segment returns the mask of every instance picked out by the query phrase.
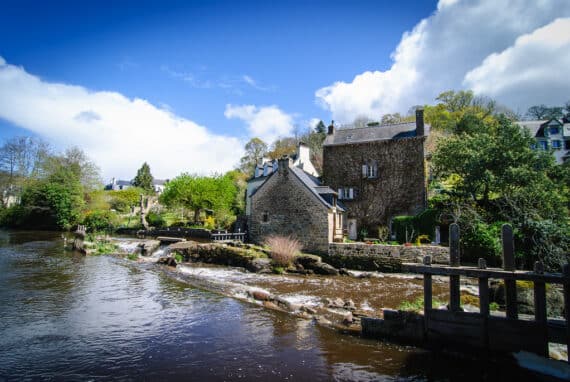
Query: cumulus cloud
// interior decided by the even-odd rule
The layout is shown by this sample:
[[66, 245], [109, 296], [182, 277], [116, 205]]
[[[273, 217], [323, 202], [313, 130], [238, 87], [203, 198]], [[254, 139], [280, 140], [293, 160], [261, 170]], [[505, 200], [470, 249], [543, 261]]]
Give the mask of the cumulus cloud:
[[286, 113], [281, 110], [276, 105], [258, 107], [254, 105], [235, 105], [227, 104], [224, 114], [227, 119], [235, 118], [240, 119], [245, 122], [251, 136], [260, 138], [265, 142], [269, 144], [278, 138], [290, 135], [294, 129], [293, 116]]
[[[360, 116], [377, 118], [386, 113], [405, 112], [413, 105], [429, 103], [442, 91], [462, 88], [466, 74], [482, 65], [485, 59], [494, 53], [503, 52], [516, 43], [518, 36], [531, 33], [556, 19], [570, 16], [570, 3], [566, 0], [544, 0], [540, 1], [504, 0], [500, 1], [490, 0], [471, 1], [463, 0], [440, 0], [434, 13], [421, 21], [410, 31], [405, 33], [391, 57], [394, 63], [387, 71], [369, 71], [356, 75], [351, 82], [339, 81], [316, 91], [317, 102], [333, 113], [333, 119], [343, 122], [350, 122]], [[530, 94], [529, 82], [512, 82], [513, 93], [509, 89], [509, 94], [527, 94], [523, 97], [517, 98], [499, 92], [495, 94], [507, 105], [513, 107], [525, 107], [533, 103], [544, 103], [538, 94]], [[559, 72], [556, 65], [549, 75], [558, 79], [561, 83], [565, 81], [566, 71]], [[551, 96], [558, 103], [563, 102], [567, 96], [559, 93]], [[570, 53], [567, 49], [558, 53], [567, 57]], [[537, 78], [533, 84], [539, 83], [544, 78]], [[536, 64], [543, 57], [534, 57]]]
[[[561, 75], [570, 69], [570, 17], [556, 20], [549, 24], [530, 33], [517, 38], [514, 45], [499, 53], [493, 53], [486, 58], [481, 65], [466, 74], [464, 84], [478, 93], [490, 95], [500, 100], [515, 100], [520, 104], [524, 104], [531, 94], [536, 99], [536, 103], [551, 104], [559, 104], [564, 100], [570, 99], [567, 81], [562, 80]], [[527, 90], [521, 93], [521, 87]], [[561, 100], [560, 95], [567, 97]]]
[[140, 98], [130, 99], [117, 92], [93, 91], [80, 86], [47, 82], [27, 72], [23, 68], [8, 64], [0, 56], [0, 117], [16, 125], [32, 131], [61, 146], [78, 145], [102, 168], [104, 178], [117, 177], [131, 179], [145, 160], [150, 164], [153, 175], [160, 178], [171, 178], [185, 171], [204, 173], [219, 172], [231, 169], [241, 155], [242, 143], [236, 138], [214, 134], [192, 121], [178, 116], [166, 109], [155, 106]]

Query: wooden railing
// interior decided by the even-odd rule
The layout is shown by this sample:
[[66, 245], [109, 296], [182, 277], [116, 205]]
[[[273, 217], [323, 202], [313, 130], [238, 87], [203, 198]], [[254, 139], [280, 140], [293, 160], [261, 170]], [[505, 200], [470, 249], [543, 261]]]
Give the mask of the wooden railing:
[[219, 241], [232, 240], [244, 242], [245, 240], [246, 233], [229, 233], [225, 232], [227, 233], [212, 233], [211, 236], [211, 240], [214, 241]]
[[[570, 266], [566, 263], [562, 273], [544, 273], [544, 265], [540, 262], [535, 262], [533, 271], [520, 271], [515, 269], [513, 230], [509, 225], [502, 226], [503, 269], [487, 269], [485, 260], [480, 258], [477, 267], [460, 266], [459, 243], [459, 227], [454, 223], [450, 227], [450, 266], [431, 266], [431, 257], [425, 256], [423, 264], [403, 263], [404, 270], [423, 274], [425, 335], [429, 338], [444, 341], [462, 341], [493, 350], [528, 350], [548, 357], [548, 342], [563, 343], [570, 351]], [[476, 313], [462, 312], [460, 300], [460, 279], [462, 277], [478, 278], [480, 311]], [[565, 320], [548, 319], [546, 303], [546, 283], [561, 284], [563, 288]], [[517, 280], [532, 281], [534, 291], [534, 318], [519, 318], [517, 303]], [[450, 298], [448, 310], [432, 309], [432, 275], [449, 276], [449, 290]], [[502, 279], [505, 286], [506, 318], [490, 314], [489, 279]]]

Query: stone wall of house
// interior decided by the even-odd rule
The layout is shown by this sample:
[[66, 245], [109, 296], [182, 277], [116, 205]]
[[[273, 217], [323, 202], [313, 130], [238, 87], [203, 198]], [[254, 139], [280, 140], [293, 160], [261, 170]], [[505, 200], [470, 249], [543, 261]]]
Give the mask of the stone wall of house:
[[[279, 171], [270, 177], [267, 181], [251, 198], [252, 204], [251, 214], [249, 218], [249, 239], [255, 243], [263, 243], [264, 239], [271, 235], [294, 236], [302, 243], [304, 252], [326, 253], [328, 249], [328, 244], [331, 239], [329, 235], [329, 211], [301, 182], [290, 170], [282, 171], [281, 166]], [[264, 214], [267, 214], [267, 222], [264, 222]]]
[[[323, 180], [325, 184], [336, 190], [342, 187], [351, 187], [357, 190], [357, 196], [352, 200], [342, 200], [347, 209], [347, 219], [357, 218], [358, 231], [363, 227], [367, 227], [369, 236], [376, 236], [378, 225], [387, 225], [392, 217], [399, 215], [413, 215], [424, 209], [426, 205], [426, 183], [425, 174], [423, 137], [341, 145], [323, 146]], [[370, 179], [363, 176], [362, 167], [365, 161], [377, 161], [378, 173], [376, 178]]]
[[345, 268], [372, 271], [397, 272], [401, 270], [401, 263], [406, 262], [412, 262], [421, 263], [425, 255], [430, 255], [434, 264], [449, 264], [449, 248], [445, 247], [428, 245], [414, 246], [409, 247], [401, 245], [382, 245], [359, 243], [329, 243], [328, 255], [323, 256], [323, 260], [332, 265], [338, 268]]

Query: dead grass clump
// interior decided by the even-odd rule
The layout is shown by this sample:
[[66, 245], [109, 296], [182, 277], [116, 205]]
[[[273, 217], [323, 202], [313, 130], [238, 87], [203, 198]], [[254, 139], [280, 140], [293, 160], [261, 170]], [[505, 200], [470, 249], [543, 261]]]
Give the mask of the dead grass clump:
[[301, 249], [301, 245], [299, 241], [295, 239], [290, 236], [271, 236], [266, 239], [265, 244], [270, 247], [270, 252], [272, 261], [275, 266], [287, 267], [292, 264], [293, 260], [297, 254]]

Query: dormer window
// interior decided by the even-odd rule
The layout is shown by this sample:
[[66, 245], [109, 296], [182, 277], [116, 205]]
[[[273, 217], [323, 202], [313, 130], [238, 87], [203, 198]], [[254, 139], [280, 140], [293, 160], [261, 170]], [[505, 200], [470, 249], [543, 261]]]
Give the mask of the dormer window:
[[559, 127], [555, 126], [551, 126], [549, 129], [550, 136], [551, 135], [556, 135], [560, 133], [560, 131]]
[[377, 161], [373, 160], [368, 160], [362, 167], [362, 177], [372, 179], [377, 178], [378, 174], [378, 170]]

